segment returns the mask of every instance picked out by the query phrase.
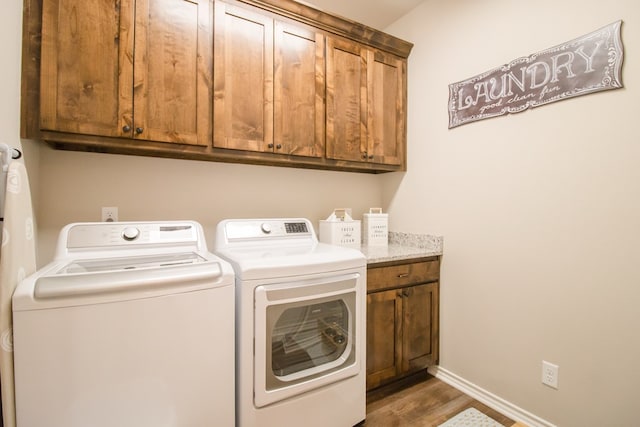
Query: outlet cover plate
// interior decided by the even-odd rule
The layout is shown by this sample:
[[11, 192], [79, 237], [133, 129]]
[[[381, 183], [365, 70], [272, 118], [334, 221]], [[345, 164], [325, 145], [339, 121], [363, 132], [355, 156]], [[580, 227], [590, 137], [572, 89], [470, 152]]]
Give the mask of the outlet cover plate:
[[558, 376], [559, 366], [543, 360], [542, 365], [542, 383], [554, 389], [558, 389]]
[[102, 207], [102, 211], [101, 220], [103, 222], [117, 222], [118, 220], [118, 208], [116, 207]]

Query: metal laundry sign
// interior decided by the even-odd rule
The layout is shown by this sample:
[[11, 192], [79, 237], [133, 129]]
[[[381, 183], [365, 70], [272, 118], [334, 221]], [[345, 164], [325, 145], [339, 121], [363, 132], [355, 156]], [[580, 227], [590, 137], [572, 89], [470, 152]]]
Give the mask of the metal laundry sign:
[[568, 98], [598, 91], [622, 88], [621, 71], [623, 56], [623, 47], [620, 35], [622, 21], [618, 21], [581, 37], [524, 58], [518, 58], [507, 64], [468, 79], [449, 85], [449, 128], [451, 128], [482, 119], [513, 113]]

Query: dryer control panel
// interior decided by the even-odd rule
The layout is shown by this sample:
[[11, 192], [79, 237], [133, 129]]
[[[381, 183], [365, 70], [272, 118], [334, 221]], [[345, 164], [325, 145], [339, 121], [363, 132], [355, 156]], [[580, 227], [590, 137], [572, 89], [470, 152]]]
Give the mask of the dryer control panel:
[[273, 242], [274, 240], [303, 241], [310, 243], [316, 243], [317, 239], [312, 226], [308, 219], [298, 218], [287, 218], [283, 219], [247, 219], [225, 220], [218, 224], [216, 239], [216, 244], [217, 248], [231, 246], [237, 243], [250, 242]]

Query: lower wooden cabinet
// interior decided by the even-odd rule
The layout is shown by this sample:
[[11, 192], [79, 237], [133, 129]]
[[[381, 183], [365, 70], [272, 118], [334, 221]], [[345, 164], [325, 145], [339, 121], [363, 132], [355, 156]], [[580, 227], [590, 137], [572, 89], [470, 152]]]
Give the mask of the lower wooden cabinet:
[[409, 261], [381, 266], [370, 266], [368, 270], [367, 319], [367, 390], [371, 389], [425, 368], [438, 362], [439, 300], [439, 257], [418, 261]]

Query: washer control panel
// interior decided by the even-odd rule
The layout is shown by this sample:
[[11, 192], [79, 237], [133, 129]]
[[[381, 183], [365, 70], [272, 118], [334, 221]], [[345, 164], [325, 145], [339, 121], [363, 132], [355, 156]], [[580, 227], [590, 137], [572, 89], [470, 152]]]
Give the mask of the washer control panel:
[[80, 223], [70, 225], [66, 232], [66, 248], [71, 249], [94, 248], [125, 245], [166, 244], [195, 244], [198, 240], [198, 231], [196, 225], [190, 222], [166, 222], [130, 223]]

